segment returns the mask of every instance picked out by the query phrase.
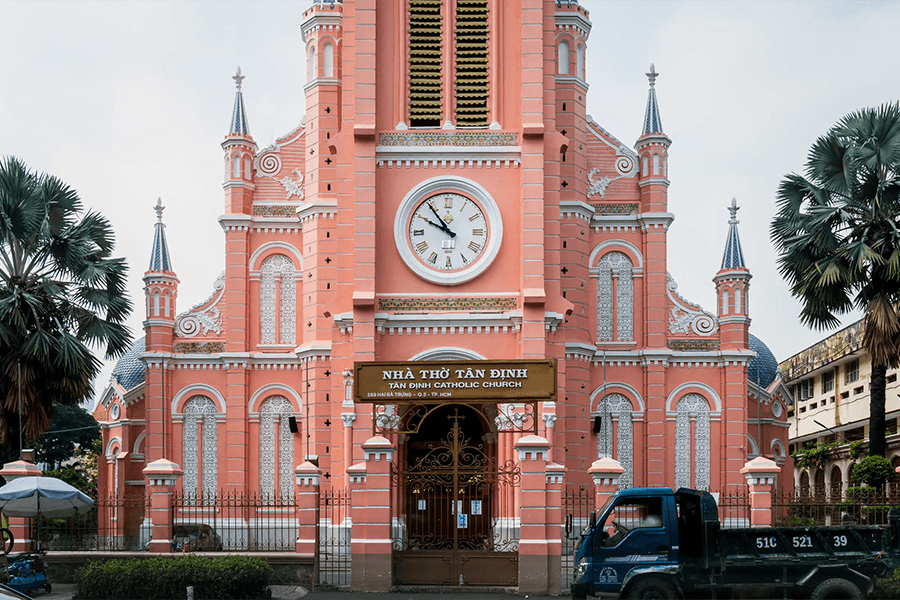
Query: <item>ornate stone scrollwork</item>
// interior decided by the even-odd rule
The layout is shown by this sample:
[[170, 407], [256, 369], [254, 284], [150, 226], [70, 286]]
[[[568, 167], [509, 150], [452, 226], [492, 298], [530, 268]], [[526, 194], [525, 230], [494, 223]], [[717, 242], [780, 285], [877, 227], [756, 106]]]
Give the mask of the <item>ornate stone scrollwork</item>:
[[594, 177], [600, 173], [599, 168], [593, 168], [587, 175], [589, 185], [586, 194], [587, 198], [597, 195], [604, 197], [607, 188], [611, 183], [620, 179], [631, 177], [638, 171], [638, 163], [637, 158], [632, 151], [623, 146], [619, 146], [616, 150], [615, 169], [619, 176], [615, 178], [603, 176], [598, 179]]
[[194, 306], [191, 310], [176, 317], [176, 323], [175, 334], [180, 337], [193, 337], [201, 333], [205, 335], [211, 331], [217, 334], [222, 334], [222, 316], [216, 305], [224, 294], [225, 287], [224, 272], [219, 275], [214, 284], [214, 291], [212, 295], [202, 302]]
[[698, 306], [688, 302], [677, 293], [677, 284], [668, 272], [667, 295], [674, 305], [669, 320], [669, 331], [673, 334], [686, 334], [692, 332], [701, 336], [708, 336], [715, 333], [718, 328], [718, 322], [715, 316]]
[[298, 169], [293, 169], [293, 172], [298, 176], [298, 180], [296, 182], [287, 176], [277, 180], [284, 187], [286, 194], [286, 200], [290, 199], [292, 195], [296, 195], [299, 199], [303, 199], [305, 195], [304, 190], [302, 186], [304, 178], [302, 172]]

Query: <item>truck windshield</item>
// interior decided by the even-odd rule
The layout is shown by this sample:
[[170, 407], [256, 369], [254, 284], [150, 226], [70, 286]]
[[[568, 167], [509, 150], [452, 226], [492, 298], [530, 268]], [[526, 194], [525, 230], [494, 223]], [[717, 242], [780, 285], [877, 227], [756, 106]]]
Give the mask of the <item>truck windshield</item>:
[[616, 545], [634, 529], [659, 528], [663, 526], [662, 513], [662, 498], [641, 498], [632, 500], [627, 500], [616, 505], [600, 526], [605, 533], [603, 545], [609, 547]]

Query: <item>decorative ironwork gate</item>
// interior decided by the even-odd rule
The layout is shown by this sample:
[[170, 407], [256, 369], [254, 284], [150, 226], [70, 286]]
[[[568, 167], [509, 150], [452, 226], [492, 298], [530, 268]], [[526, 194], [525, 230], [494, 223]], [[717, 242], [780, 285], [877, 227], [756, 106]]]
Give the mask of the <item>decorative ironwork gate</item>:
[[407, 457], [393, 469], [392, 476], [396, 508], [392, 539], [394, 551], [394, 582], [403, 585], [517, 585], [519, 532], [515, 492], [520, 479], [519, 467], [510, 461], [501, 466], [484, 441], [473, 438], [476, 430], [470, 427], [464, 431], [459, 424], [463, 418], [458, 407], [446, 417], [452, 421], [452, 427], [442, 439], [424, 440], [414, 437], [407, 442]]
[[350, 511], [352, 505], [350, 490], [334, 489], [320, 492], [318, 508], [317, 583], [320, 588], [347, 588], [351, 582], [351, 533], [352, 527]]

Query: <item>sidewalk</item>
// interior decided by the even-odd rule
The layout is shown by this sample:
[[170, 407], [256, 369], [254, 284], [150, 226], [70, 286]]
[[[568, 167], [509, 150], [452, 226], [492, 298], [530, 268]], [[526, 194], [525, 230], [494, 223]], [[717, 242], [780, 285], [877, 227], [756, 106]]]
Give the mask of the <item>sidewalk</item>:
[[[438, 597], [442, 600], [485, 600], [489, 598], [502, 598], [511, 599], [519, 597], [508, 593], [481, 591], [470, 589], [465, 592], [448, 591], [422, 592], [365, 593], [345, 592], [310, 592], [301, 586], [271, 585], [272, 595], [272, 600], [298, 600], [302, 598], [306, 600], [350, 600], [361, 596], [366, 600], [420, 600], [424, 597], [433, 596]], [[35, 600], [72, 600], [75, 592], [75, 584], [53, 584], [51, 593], [35, 592]], [[520, 596], [532, 600], [560, 600], [561, 597], [529, 596]]]

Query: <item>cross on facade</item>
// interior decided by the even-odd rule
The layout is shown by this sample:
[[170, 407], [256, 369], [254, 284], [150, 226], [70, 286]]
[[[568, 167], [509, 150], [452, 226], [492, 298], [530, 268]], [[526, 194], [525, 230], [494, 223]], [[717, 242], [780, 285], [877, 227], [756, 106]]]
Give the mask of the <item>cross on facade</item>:
[[240, 65], [237, 68], [236, 75], [232, 77], [236, 83], [236, 87], [239, 92], [242, 88], [242, 81], [247, 77], [242, 75]]
[[568, 186], [567, 181], [564, 180], [561, 184], [561, 185], [563, 188], [567, 188]]

